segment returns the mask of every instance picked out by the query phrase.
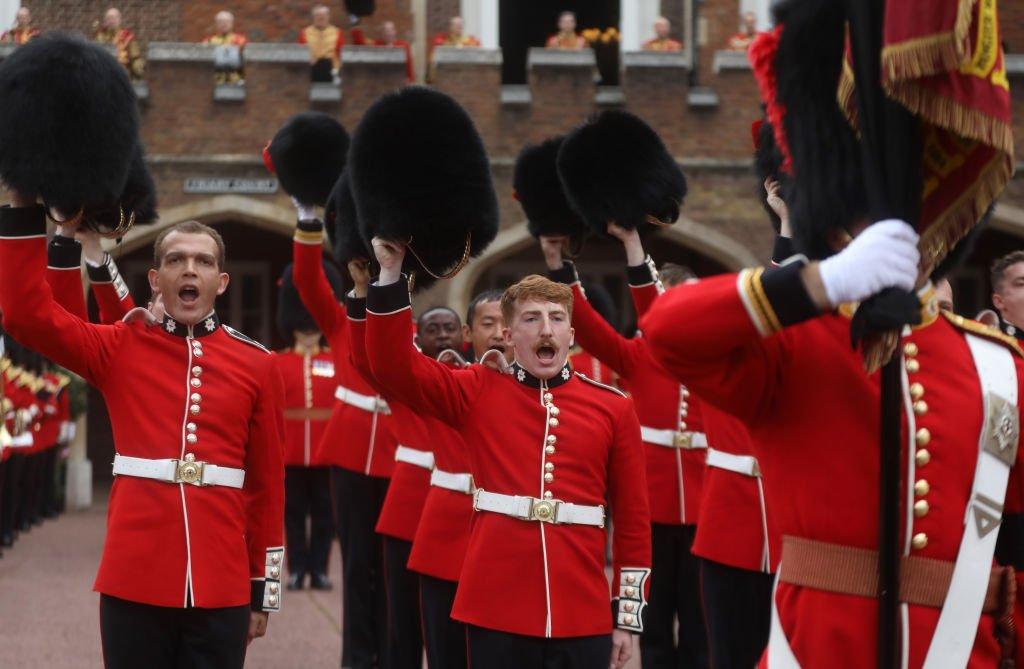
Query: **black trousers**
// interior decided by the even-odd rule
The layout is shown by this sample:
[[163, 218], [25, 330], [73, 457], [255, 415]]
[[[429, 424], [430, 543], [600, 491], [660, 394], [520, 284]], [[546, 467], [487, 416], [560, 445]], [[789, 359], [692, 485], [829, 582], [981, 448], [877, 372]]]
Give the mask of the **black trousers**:
[[51, 517], [56, 515], [58, 511], [57, 498], [57, 464], [60, 446], [55, 445], [41, 454], [42, 462], [41, 485], [40, 496], [37, 506], [37, 515], [44, 517]]
[[475, 669], [603, 669], [609, 665], [612, 645], [611, 635], [563, 638], [546, 638], [519, 635], [468, 625], [468, 642], [471, 666]]
[[342, 593], [343, 618], [342, 631], [342, 667], [357, 669], [387, 666], [387, 609], [381, 537], [375, 533], [375, 527], [388, 487], [388, 479], [367, 476], [338, 467], [331, 467], [331, 486], [335, 507], [335, 519], [341, 550], [343, 588]]
[[749, 669], [757, 664], [768, 642], [770, 627], [771, 603], [773, 580], [772, 574], [741, 569], [700, 558], [702, 596], [708, 630], [711, 664], [715, 669]]
[[407, 565], [413, 543], [387, 536], [382, 536], [383, 544], [388, 610], [388, 623], [389, 669], [421, 669], [423, 653], [423, 634], [421, 622], [419, 598], [419, 576], [408, 569]]
[[16, 452], [11, 454], [4, 468], [4, 483], [2, 491], [2, 499], [0, 499], [0, 510], [2, 514], [0, 518], [0, 535], [13, 535], [16, 529], [17, 512], [21, 497], [21, 489], [23, 485], [23, 473], [26, 456]]
[[333, 81], [332, 71], [333, 65], [332, 60], [324, 58], [316, 61], [311, 67], [311, 82], [330, 83]]
[[[289, 572], [302, 574], [311, 573], [326, 574], [331, 544], [333, 540], [333, 516], [330, 485], [330, 469], [325, 467], [286, 466], [285, 471], [285, 527]], [[311, 519], [307, 533], [307, 518]]]
[[244, 663], [251, 608], [247, 605], [215, 609], [159, 607], [101, 595], [100, 602], [100, 626], [105, 669], [136, 669], [142, 667], [149, 669], [241, 669]]
[[[642, 664], [645, 669], [700, 669], [708, 667], [707, 639], [700, 599], [698, 559], [690, 553], [696, 530], [694, 525], [667, 525], [652, 523], [652, 569], [649, 602], [646, 612], [644, 631], [640, 638]], [[678, 620], [678, 644], [675, 639], [676, 620]]]
[[17, 527], [26, 529], [39, 519], [36, 515], [37, 502], [41, 494], [42, 476], [42, 454], [37, 452], [26, 456], [22, 476], [23, 482], [19, 495], [19, 499], [15, 522]]
[[420, 603], [423, 629], [424, 643], [426, 650], [428, 669], [466, 669], [468, 665], [467, 648], [466, 625], [451, 618], [451, 612], [454, 601], [458, 583], [420, 574]]

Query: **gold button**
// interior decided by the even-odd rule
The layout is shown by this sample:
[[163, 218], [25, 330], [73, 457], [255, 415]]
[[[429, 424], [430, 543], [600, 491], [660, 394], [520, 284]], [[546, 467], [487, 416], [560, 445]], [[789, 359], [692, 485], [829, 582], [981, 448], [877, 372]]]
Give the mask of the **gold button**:
[[270, 573], [272, 578], [278, 578], [280, 574], [280, 568], [276, 566], [271, 568]]
[[917, 355], [919, 351], [918, 346], [914, 342], [909, 342], [905, 344], [903, 351], [906, 357], [913, 357]]
[[191, 393], [190, 398], [191, 402], [196, 403], [200, 403], [202, 399], [201, 395], [198, 393]]
[[628, 584], [634, 584], [636, 580], [636, 578], [634, 575], [630, 574], [631, 575], [627, 575], [625, 579]]
[[279, 586], [276, 584], [271, 584], [270, 587], [270, 592], [273, 594], [277, 594], [279, 591]]
[[915, 373], [919, 372], [920, 368], [919, 362], [915, 359], [911, 359], [906, 362], [906, 368], [907, 372], [911, 373]]
[[553, 493], [550, 491], [545, 491], [544, 496], [544, 498], [549, 500], [553, 498]]
[[923, 400], [918, 400], [913, 403], [913, 410], [916, 415], [921, 416], [925, 415], [928, 411], [928, 407], [927, 403]]
[[554, 478], [553, 474], [549, 472], [544, 475], [544, 482], [549, 483], [553, 482]]
[[552, 472], [554, 469], [554, 464], [550, 462], [546, 462], [548, 463], [545, 463], [545, 471], [548, 472]]
[[549, 419], [548, 423], [551, 428], [556, 428], [559, 424], [559, 422], [557, 418], [553, 417]]
[[198, 358], [202, 357], [203, 353], [202, 351], [198, 349], [194, 349], [193, 351], [193, 355]]
[[555, 454], [555, 448], [552, 446], [548, 446], [545, 448], [545, 452], [547, 455], [551, 455]]
[[194, 366], [191, 371], [193, 376], [197, 376], [197, 377], [201, 375], [203, 370], [201, 366]]
[[190, 444], [194, 444], [196, 443], [198, 439], [197, 435], [193, 434], [188, 434], [186, 438], [186, 441]]
[[559, 408], [555, 406], [551, 406], [550, 409], [550, 415], [553, 416], [558, 416], [560, 412]]
[[688, 398], [690, 395], [690, 391], [684, 387], [681, 389], [681, 393], [684, 398]]
[[914, 505], [914, 513], [916, 518], [921, 518], [927, 515], [930, 509], [930, 504], [925, 500], [918, 500]]
[[915, 457], [916, 466], [921, 467], [926, 466], [930, 461], [930, 452], [925, 449], [921, 449], [916, 452]]
[[192, 378], [190, 383], [192, 387], [197, 388], [201, 387], [202, 383], [200, 379], [198, 378]]
[[543, 401], [546, 403], [550, 403], [553, 399], [553, 394], [549, 392], [543, 394]]
[[624, 620], [625, 624], [630, 625], [634, 624], [634, 617], [631, 615], [626, 615], [625, 617], [624, 615]]
[[923, 385], [919, 382], [915, 382], [910, 385], [909, 389], [911, 397], [915, 400], [920, 399], [924, 394], [925, 390]]
[[928, 536], [924, 533], [918, 533], [913, 536], [912, 541], [912, 547], [916, 550], [922, 550], [927, 547], [928, 543]]
[[194, 339], [190, 339], [191, 343], [194, 347], [201, 348], [202, 348], [202, 343], [200, 340]]
[[193, 415], [197, 415], [200, 413], [200, 409], [199, 405], [195, 404], [192, 404], [189, 409], [191, 414]]
[[625, 596], [627, 597], [631, 597], [635, 594], [635, 589], [632, 587], [626, 587], [625, 590]]
[[277, 606], [278, 597], [272, 594], [269, 598], [269, 605], [273, 606]]
[[629, 602], [628, 602], [624, 604], [624, 610], [631, 613], [634, 609], [635, 607], [633, 603]]
[[930, 431], [926, 428], [919, 428], [916, 433], [915, 438], [916, 444], [919, 446], [925, 446], [929, 444], [931, 438]]
[[686, 422], [681, 420], [679, 423], [679, 425], [678, 429], [681, 431], [686, 430], [687, 426]]
[[279, 555], [280, 554], [274, 554], [271, 556], [271, 560], [272, 564], [277, 565], [280, 563], [281, 559]]
[[186, 428], [189, 432], [194, 432], [197, 430], [197, 426], [194, 422], [191, 422], [187, 423]]
[[914, 489], [915, 495], [921, 497], [927, 495], [930, 491], [930, 486], [927, 480], [923, 479], [919, 479], [914, 485]]
[[552, 445], [556, 444], [557, 440], [557, 436], [552, 434], [549, 434], [546, 438], [546, 440], [547, 444]]

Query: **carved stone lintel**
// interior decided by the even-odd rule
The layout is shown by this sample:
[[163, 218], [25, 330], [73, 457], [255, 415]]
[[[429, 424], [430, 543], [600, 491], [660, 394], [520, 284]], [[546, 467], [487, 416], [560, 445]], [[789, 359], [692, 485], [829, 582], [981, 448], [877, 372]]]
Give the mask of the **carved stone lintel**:
[[540, 47], [531, 47], [528, 53], [528, 70], [538, 67], [595, 68], [596, 64], [595, 54], [592, 49], [570, 50], [551, 49]]
[[501, 88], [500, 98], [502, 105], [530, 105], [532, 102], [532, 94], [528, 85], [503, 85]]
[[309, 92], [309, 101], [321, 103], [335, 103], [341, 101], [343, 94], [341, 86], [331, 83], [312, 83]]
[[433, 57], [434, 63], [438, 65], [501, 65], [503, 61], [501, 50], [495, 49], [444, 47], [438, 47], [434, 50]]
[[621, 87], [615, 86], [599, 86], [595, 95], [595, 104], [599, 106], [621, 106], [625, 104], [625, 96]]
[[687, 97], [687, 101], [690, 107], [707, 109], [719, 106], [719, 98], [716, 92], [711, 87], [693, 87], [688, 92]]
[[253, 43], [246, 46], [245, 55], [247, 61], [256, 63], [309, 64], [309, 50], [306, 45], [285, 43]]
[[345, 45], [342, 49], [342, 68], [347, 64], [380, 64], [405, 65], [406, 61], [405, 49], [399, 47], [365, 46]]
[[216, 102], [234, 103], [244, 101], [246, 97], [245, 85], [233, 84], [216, 84], [214, 88], [213, 97]]

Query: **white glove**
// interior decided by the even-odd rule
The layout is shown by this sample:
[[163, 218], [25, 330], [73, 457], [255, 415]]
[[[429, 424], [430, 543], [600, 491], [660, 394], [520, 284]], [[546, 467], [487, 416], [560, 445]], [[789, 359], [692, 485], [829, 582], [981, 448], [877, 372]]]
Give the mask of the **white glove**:
[[848, 302], [860, 302], [887, 288], [894, 287], [912, 291], [917, 281], [920, 256], [917, 246], [919, 236], [908, 223], [897, 219], [889, 219], [872, 224], [862, 232], [840, 253], [821, 262], [819, 266], [819, 272], [829, 300], [833, 306]]
[[314, 207], [303, 204], [293, 197], [292, 201], [297, 211], [299, 221], [311, 221], [316, 219], [315, 211]]

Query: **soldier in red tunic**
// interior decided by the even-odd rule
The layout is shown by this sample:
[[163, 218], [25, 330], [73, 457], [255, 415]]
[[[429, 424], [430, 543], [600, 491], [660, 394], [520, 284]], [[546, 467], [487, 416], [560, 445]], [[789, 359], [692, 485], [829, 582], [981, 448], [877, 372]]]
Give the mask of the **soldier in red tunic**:
[[545, 44], [546, 48], [566, 50], [581, 50], [587, 48], [587, 40], [576, 32], [577, 26], [577, 19], [575, 13], [566, 11], [561, 13], [558, 18], [558, 32], [550, 36]]
[[95, 41], [113, 45], [116, 49], [118, 62], [124, 66], [133, 80], [140, 80], [144, 77], [145, 62], [138, 42], [133, 32], [122, 26], [122, 14], [117, 8], [110, 7], [104, 15], [102, 26], [98, 27], [95, 36]]
[[162, 295], [167, 312], [159, 326], [140, 321], [103, 326], [86, 323], [58, 307], [45, 280], [45, 215], [33, 197], [14, 192], [14, 207], [0, 210], [0, 305], [7, 330], [96, 386], [104, 396], [111, 415], [116, 449], [107, 536], [95, 589], [101, 593], [100, 614], [105, 662], [110, 667], [173, 665], [242, 667], [247, 640], [264, 635], [269, 611], [281, 608], [280, 574], [283, 563], [283, 491], [281, 381], [271, 354], [251, 339], [222, 324], [213, 310], [214, 299], [227, 288], [222, 241], [214, 230], [195, 222], [181, 224], [162, 233], [155, 243], [156, 268], [149, 270], [151, 287]]
[[[278, 330], [293, 340], [293, 345], [278, 354], [276, 359], [284, 382], [285, 454], [285, 523], [289, 576], [287, 586], [290, 590], [301, 590], [308, 574], [312, 590], [329, 590], [333, 587], [327, 577], [328, 562], [333, 535], [333, 516], [330, 492], [330, 471], [324, 456], [323, 436], [332, 411], [336, 384], [334, 359], [329, 348], [321, 346], [322, 335], [301, 302], [292, 278], [292, 266], [287, 266], [282, 276], [278, 299]], [[332, 265], [325, 265], [325, 271], [337, 296], [343, 292], [341, 275]]]
[[[792, 260], [780, 267], [751, 269], [678, 287], [660, 298], [640, 324], [657, 358], [668, 371], [715, 405], [739, 418], [750, 431], [775, 519], [784, 537], [767, 656], [767, 667], [863, 667], [875, 663], [877, 605], [879, 373], [867, 374], [861, 353], [850, 346], [850, 320], [857, 303], [890, 286], [912, 291], [918, 276], [918, 236], [907, 223], [893, 219], [869, 226], [839, 253], [819, 262]], [[1013, 607], [1011, 575], [991, 566], [1002, 510], [1019, 511], [1019, 400], [1024, 389], [1024, 366], [1018, 344], [995, 330], [939, 310], [929, 284], [918, 292], [922, 305], [919, 324], [903, 329], [897, 349], [905, 385], [902, 527], [902, 641], [906, 666], [997, 666], [1005, 653], [995, 635], [1009, 636], [1004, 626]]]
[[31, 25], [31, 14], [29, 8], [23, 6], [18, 9], [16, 16], [16, 22], [14, 27], [0, 34], [0, 42], [11, 43], [18, 45], [23, 45], [41, 34], [39, 29]]
[[[577, 343], [609, 365], [630, 389], [641, 424], [641, 434], [644, 441], [651, 508], [652, 566], [653, 577], [646, 626], [640, 641], [644, 667], [707, 666], [707, 641], [699, 595], [698, 562], [691, 552], [699, 514], [708, 440], [703, 428], [701, 405], [688, 389], [663, 371], [655, 361], [644, 337], [624, 338], [602, 319], [586, 296], [573, 263], [562, 259], [565, 238], [540, 236], [540, 243], [551, 278], [571, 286], [574, 300], [573, 319]], [[638, 314], [642, 315], [664, 288], [635, 231], [609, 224], [608, 233], [622, 241], [627, 255], [627, 275]]]
[[407, 79], [410, 84], [415, 81], [413, 58], [409, 42], [398, 38], [396, 27], [392, 21], [386, 21], [380, 25], [379, 38], [367, 38], [361, 28], [353, 28], [351, 32], [353, 44], [361, 46], [370, 46], [399, 48], [403, 49], [406, 61]]
[[[571, 337], [572, 292], [541, 277], [529, 277], [507, 290], [502, 298], [505, 344], [516, 353], [508, 374], [479, 366], [457, 371], [411, 353], [401, 344], [411, 336], [408, 290], [400, 275], [405, 246], [377, 238], [373, 245], [382, 270], [378, 283], [370, 286], [367, 301], [367, 351], [376, 379], [415, 410], [428, 413], [460, 430], [467, 446], [475, 485], [474, 506], [476, 513], [452, 615], [469, 626], [469, 653], [473, 667], [543, 667], [548, 657], [559, 656], [563, 667], [623, 666], [632, 653], [632, 634], [643, 631], [650, 573], [650, 531], [640, 430], [631, 402], [619, 392], [572, 373], [566, 362]], [[608, 582], [604, 572], [605, 502], [610, 503], [615, 527], [611, 612], [608, 607]]]

